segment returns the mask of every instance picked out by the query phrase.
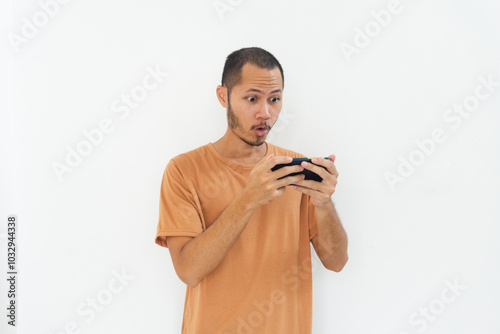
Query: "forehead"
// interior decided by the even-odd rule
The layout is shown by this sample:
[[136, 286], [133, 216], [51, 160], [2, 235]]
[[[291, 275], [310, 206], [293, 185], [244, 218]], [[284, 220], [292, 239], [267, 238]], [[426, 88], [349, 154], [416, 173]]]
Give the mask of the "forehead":
[[278, 89], [282, 89], [282, 77], [278, 66], [270, 70], [261, 68], [253, 64], [247, 63], [242, 67], [241, 74], [241, 78], [240, 83], [233, 88], [240, 90], [254, 89], [274, 91]]

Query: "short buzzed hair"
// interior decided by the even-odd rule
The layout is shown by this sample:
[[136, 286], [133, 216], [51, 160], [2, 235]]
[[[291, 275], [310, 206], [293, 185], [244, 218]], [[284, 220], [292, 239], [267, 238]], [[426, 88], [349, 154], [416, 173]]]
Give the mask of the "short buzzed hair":
[[250, 63], [264, 69], [272, 70], [276, 67], [279, 68], [282, 78], [282, 84], [284, 89], [284, 76], [282, 67], [276, 58], [270, 52], [258, 47], [248, 47], [250, 48], [245, 48], [232, 52], [227, 58], [224, 67], [222, 76], [221, 85], [226, 87], [229, 94], [233, 87], [239, 84], [241, 80], [241, 69], [245, 64]]

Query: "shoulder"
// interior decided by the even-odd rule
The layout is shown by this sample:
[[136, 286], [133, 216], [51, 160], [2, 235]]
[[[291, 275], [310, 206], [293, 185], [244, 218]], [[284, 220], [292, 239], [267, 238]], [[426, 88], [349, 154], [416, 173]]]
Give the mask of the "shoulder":
[[177, 155], [173, 157], [173, 158], [169, 161], [174, 162], [178, 165], [189, 165], [206, 158], [209, 153], [209, 151], [208, 144], [207, 144], [191, 150]]
[[208, 155], [210, 154], [209, 149], [207, 144], [186, 152], [178, 154], [169, 160], [165, 169], [166, 173], [169, 170], [174, 170], [181, 174], [188, 174], [198, 169], [199, 164], [206, 160]]

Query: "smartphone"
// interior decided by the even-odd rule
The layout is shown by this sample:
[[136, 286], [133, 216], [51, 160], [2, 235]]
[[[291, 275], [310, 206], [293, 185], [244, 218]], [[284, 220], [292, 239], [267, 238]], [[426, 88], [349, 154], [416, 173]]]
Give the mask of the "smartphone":
[[[305, 176], [305, 180], [313, 180], [318, 182], [322, 182], [322, 178], [317, 174], [307, 169], [305, 169], [301, 172], [291, 173], [280, 178], [278, 179], [281, 179], [288, 176], [292, 176], [300, 174], [304, 174]], [[304, 161], [311, 163], [312, 163], [311, 158], [293, 158], [293, 161], [287, 164], [278, 164], [274, 166], [270, 171], [274, 171], [286, 166], [299, 165]], [[331, 159], [327, 157], [323, 157], [323, 159], [331, 160]], [[326, 171], [326, 168], [322, 166], [319, 166], [325, 169]]]

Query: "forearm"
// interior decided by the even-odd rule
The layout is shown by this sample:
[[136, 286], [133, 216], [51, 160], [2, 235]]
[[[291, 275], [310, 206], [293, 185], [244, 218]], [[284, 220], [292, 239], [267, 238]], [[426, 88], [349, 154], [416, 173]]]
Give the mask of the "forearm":
[[333, 201], [330, 201], [328, 204], [322, 207], [315, 207], [315, 212], [318, 228], [317, 241], [317, 245], [316, 249], [319, 257], [326, 268], [338, 272], [343, 268], [348, 259], [347, 250], [347, 246], [348, 242], [346, 233], [337, 214]]
[[187, 243], [181, 251], [180, 264], [183, 280], [191, 286], [196, 286], [203, 278], [214, 270], [225, 258], [234, 244], [246, 227], [256, 209], [248, 201], [243, 193], [239, 193], [210, 227]]

